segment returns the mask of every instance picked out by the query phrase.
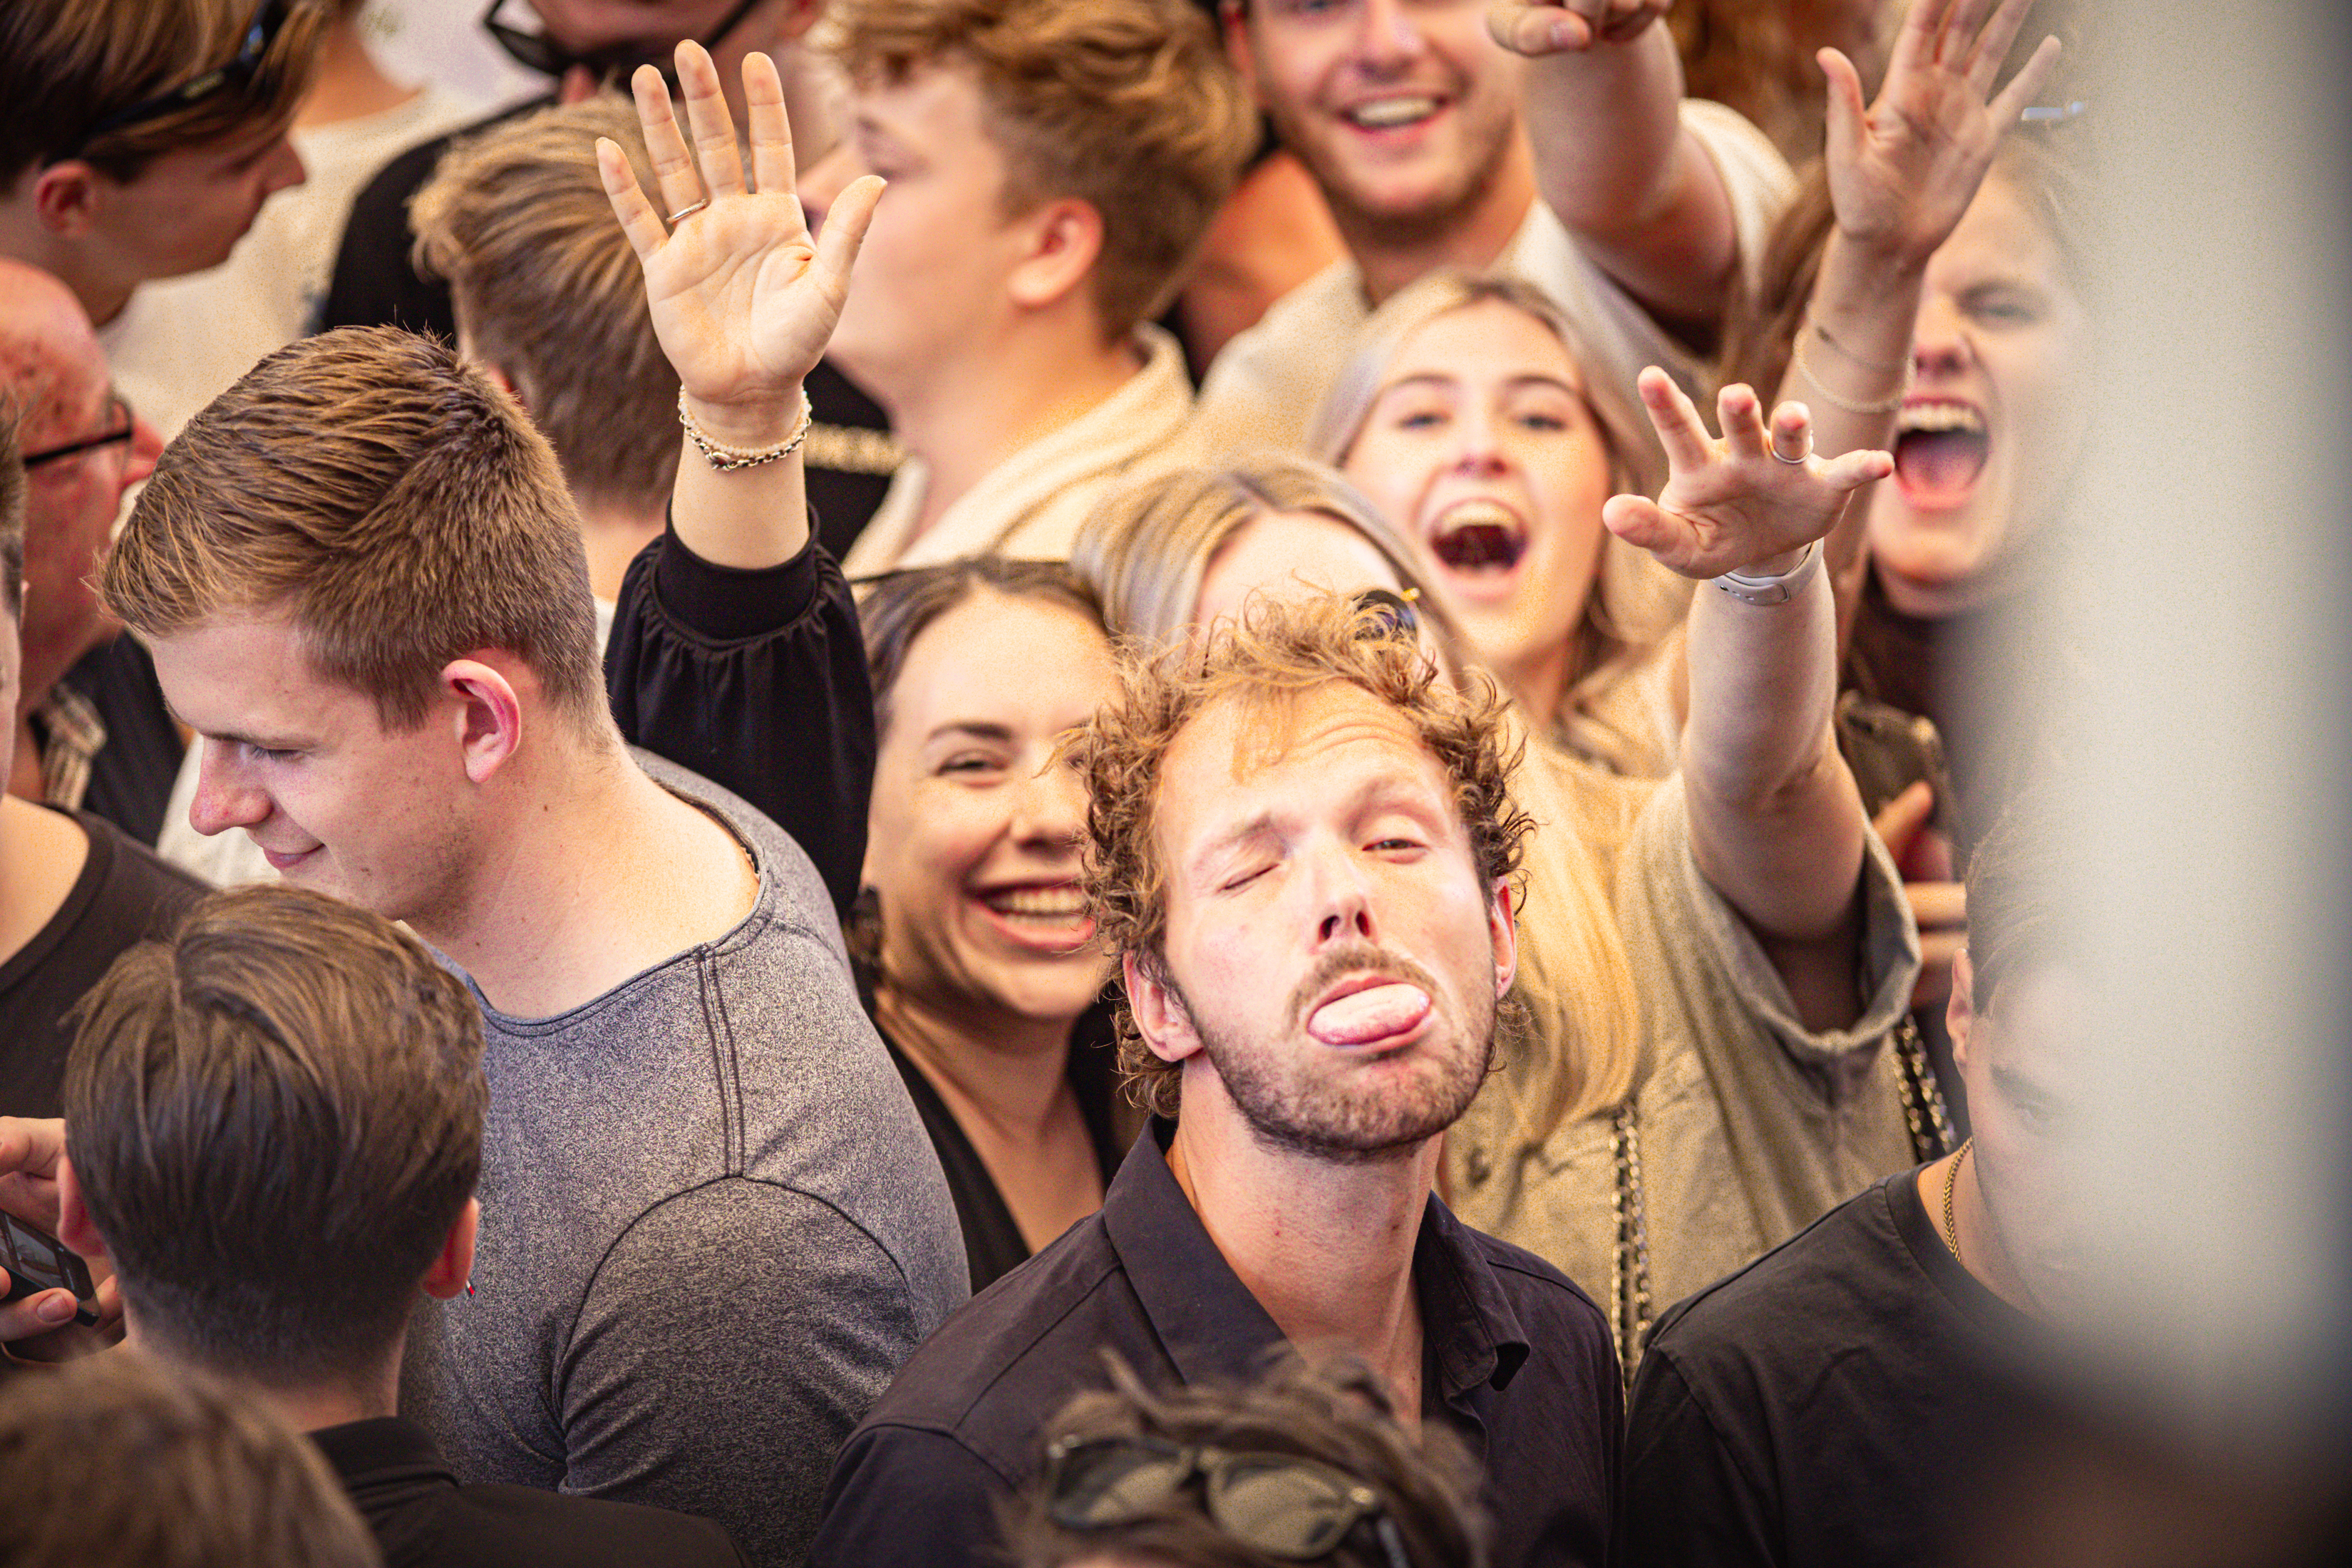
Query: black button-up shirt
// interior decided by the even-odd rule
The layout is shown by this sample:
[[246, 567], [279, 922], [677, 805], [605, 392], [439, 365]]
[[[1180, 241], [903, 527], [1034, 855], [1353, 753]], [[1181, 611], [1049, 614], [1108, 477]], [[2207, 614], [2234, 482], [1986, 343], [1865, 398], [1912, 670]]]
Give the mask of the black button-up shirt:
[[[1104, 1207], [957, 1312], [919, 1349], [843, 1449], [833, 1469], [811, 1568], [890, 1563], [977, 1564], [993, 1560], [996, 1500], [1029, 1482], [1041, 1468], [1045, 1424], [1076, 1393], [1108, 1386], [1100, 1352], [1114, 1352], [1151, 1384], [1244, 1382], [1263, 1371], [1285, 1336], [1219, 1252], [1166, 1164], [1167, 1122], [1138, 1141], [1109, 1188]], [[1531, 1564], [1599, 1564], [1607, 1559], [1621, 1451], [1620, 1375], [1604, 1316], [1565, 1276], [1532, 1255], [1469, 1228], [1433, 1195], [1422, 1221], [1412, 1265], [1424, 1335], [1423, 1419], [1454, 1430], [1486, 1466], [1497, 1568]]]

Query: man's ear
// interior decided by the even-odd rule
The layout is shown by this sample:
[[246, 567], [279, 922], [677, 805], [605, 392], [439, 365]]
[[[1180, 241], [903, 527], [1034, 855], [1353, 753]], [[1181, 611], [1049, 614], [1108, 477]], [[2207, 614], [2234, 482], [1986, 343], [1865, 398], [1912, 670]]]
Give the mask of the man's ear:
[[1496, 970], [1496, 994], [1498, 1000], [1508, 991], [1516, 974], [1517, 943], [1515, 900], [1513, 890], [1507, 881], [1498, 880], [1494, 887], [1489, 908], [1490, 942], [1493, 947]]
[[95, 225], [101, 177], [93, 166], [79, 159], [68, 159], [36, 173], [31, 192], [33, 210], [37, 222], [49, 233], [63, 239], [77, 240], [86, 237]]
[[1947, 1008], [1947, 1025], [1956, 1062], [1964, 1068], [1967, 1065], [1968, 1044], [1976, 1016], [1973, 1002], [1973, 969], [1968, 952], [1964, 946], [1954, 957], [1951, 988]]
[[1265, 103], [1260, 91], [1256, 65], [1251, 47], [1248, 20], [1244, 0], [1220, 0], [1218, 18], [1227, 58], [1250, 95], [1254, 104], [1263, 110]]
[[469, 1282], [478, 1237], [480, 1210], [478, 1199], [469, 1197], [447, 1232], [442, 1246], [424, 1277], [422, 1287], [425, 1293], [438, 1300], [450, 1300], [463, 1291]]
[[1072, 196], [1049, 202], [1016, 222], [1028, 231], [1026, 253], [1015, 266], [1006, 286], [1014, 304], [1028, 310], [1044, 310], [1085, 287], [1102, 249], [1104, 226], [1100, 213], [1089, 203]]
[[1131, 952], [1121, 958], [1124, 986], [1137, 1029], [1153, 1053], [1171, 1064], [1180, 1063], [1201, 1050], [1202, 1044], [1179, 993], [1164, 977], [1160, 963]]
[[508, 679], [498, 669], [476, 658], [454, 660], [440, 672], [443, 689], [458, 699], [451, 720], [463, 754], [467, 776], [477, 784], [486, 783], [521, 746], [522, 722], [520, 697]]
[[68, 1155], [59, 1157], [57, 1174], [58, 1210], [58, 1240], [86, 1259], [103, 1258], [107, 1254], [103, 1238], [91, 1218]]

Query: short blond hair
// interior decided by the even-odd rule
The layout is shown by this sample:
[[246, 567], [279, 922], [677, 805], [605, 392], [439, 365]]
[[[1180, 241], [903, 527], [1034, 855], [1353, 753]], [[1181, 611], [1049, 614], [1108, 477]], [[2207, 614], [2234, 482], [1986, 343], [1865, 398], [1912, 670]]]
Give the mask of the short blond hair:
[[1082, 198], [1101, 216], [1104, 239], [1089, 284], [1105, 334], [1115, 339], [1166, 308], [1256, 142], [1256, 118], [1205, 16], [1187, 0], [846, 0], [831, 7], [825, 40], [855, 82], [897, 84], [925, 67], [955, 66], [972, 71], [1006, 172], [1002, 205], [1013, 216], [1063, 197]]
[[453, 144], [410, 205], [416, 262], [447, 280], [468, 351], [511, 376], [525, 394], [532, 418], [553, 445], [575, 494], [644, 510], [658, 508], [671, 490], [681, 447], [674, 408], [679, 383], [654, 331], [640, 267], [604, 190], [593, 151], [596, 137], [609, 137], [625, 151], [645, 189], [655, 185], [634, 108], [626, 98], [603, 93], [582, 102], [541, 110]]
[[371, 697], [386, 728], [410, 731], [425, 721], [445, 665], [475, 650], [498, 648], [520, 657], [538, 677], [552, 704], [576, 720], [609, 725], [579, 520], [548, 443], [504, 392], [438, 342], [390, 328], [348, 328], [300, 341], [271, 354], [194, 418], [165, 450], [103, 569], [101, 589], [109, 608], [143, 637], [171, 636], [222, 615], [289, 613], [314, 670]]
[[288, 126], [310, 86], [328, 17], [315, 0], [298, 0], [247, 86], [215, 92], [174, 111], [110, 132], [81, 145], [91, 126], [235, 59], [257, 13], [256, 0], [10, 0], [0, 7], [0, 190], [12, 190], [26, 172], [61, 157], [79, 156], [119, 182], [133, 179], [158, 155], [267, 126]]
[[[1478, 874], [1489, 883], [1516, 885], [1524, 842], [1534, 823], [1514, 804], [1509, 784], [1522, 749], [1507, 700], [1489, 679], [1474, 671], [1460, 687], [1448, 681], [1415, 642], [1394, 634], [1379, 610], [1331, 594], [1298, 601], [1253, 600], [1241, 624], [1217, 623], [1203, 647], [1176, 646], [1123, 662], [1120, 698], [1102, 708], [1066, 748], [1089, 789], [1088, 839], [1080, 879], [1103, 942], [1157, 972], [1163, 963], [1167, 921], [1167, 870], [1157, 838], [1163, 761], [1179, 736], [1206, 709], [1229, 698], [1276, 706], [1332, 684], [1352, 685], [1396, 710], [1446, 773]], [[1181, 1069], [1152, 1054], [1122, 1008], [1120, 1058], [1133, 1098], [1154, 1114], [1174, 1115]]]

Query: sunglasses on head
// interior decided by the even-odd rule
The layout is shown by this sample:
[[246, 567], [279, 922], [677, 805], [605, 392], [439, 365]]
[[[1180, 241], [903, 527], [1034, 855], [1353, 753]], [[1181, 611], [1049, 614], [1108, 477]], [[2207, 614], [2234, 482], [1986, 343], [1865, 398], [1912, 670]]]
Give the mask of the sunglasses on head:
[[261, 0], [246, 27], [236, 54], [226, 63], [205, 71], [175, 87], [108, 115], [82, 132], [71, 148], [47, 160], [49, 166], [76, 157], [103, 136], [173, 114], [224, 91], [242, 91], [249, 87], [286, 23], [309, 0]]
[[[508, 0], [493, 0], [479, 22], [509, 58], [529, 70], [558, 79], [574, 68], [584, 68], [600, 82], [627, 78], [639, 65], [653, 64], [674, 91], [677, 87], [673, 48], [642, 40], [626, 41], [573, 52], [546, 33], [529, 33], [497, 19]], [[760, 0], [741, 0], [700, 42], [706, 49], [715, 48], [743, 19]]]
[[131, 442], [136, 433], [136, 418], [127, 399], [116, 395], [110, 397], [109, 411], [110, 418], [108, 433], [63, 444], [22, 456], [22, 465], [28, 472], [41, 466], [109, 446]]
[[1370, 1522], [1391, 1568], [1412, 1568], [1397, 1528], [1370, 1488], [1328, 1465], [1295, 1456], [1178, 1445], [1143, 1436], [1061, 1437], [1048, 1447], [1045, 1478], [1048, 1518], [1059, 1527], [1079, 1531], [1114, 1528], [1148, 1520], [1198, 1479], [1212, 1522], [1234, 1542], [1284, 1562], [1311, 1562], [1329, 1555], [1360, 1523]]

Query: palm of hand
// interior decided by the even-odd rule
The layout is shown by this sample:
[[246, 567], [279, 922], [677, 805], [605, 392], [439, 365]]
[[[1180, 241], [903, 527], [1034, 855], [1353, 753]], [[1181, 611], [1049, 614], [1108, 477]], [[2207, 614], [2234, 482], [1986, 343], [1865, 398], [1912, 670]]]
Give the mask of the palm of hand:
[[721, 404], [761, 397], [799, 382], [822, 356], [840, 313], [846, 287], [824, 273], [797, 199], [790, 194], [740, 193], [714, 198], [707, 208], [681, 221], [667, 241], [644, 261], [648, 303], [657, 338], [688, 391], [698, 400]]
[[1651, 551], [1663, 564], [1685, 575], [1710, 578], [1804, 546], [1827, 534], [1840, 515], [1848, 492], [1816, 474], [1811, 464], [1801, 467], [1769, 457], [1741, 457], [1719, 441], [1706, 467], [1675, 473], [1657, 498], [1657, 509], [1673, 526], [1669, 537]]
[[1891, 79], [1867, 114], [1851, 158], [1832, 157], [1827, 166], [1832, 196], [1843, 229], [1855, 238], [1932, 247], [1958, 222], [1990, 158], [2000, 132], [1986, 107], [1963, 77], [1945, 68], [1931, 66]]

